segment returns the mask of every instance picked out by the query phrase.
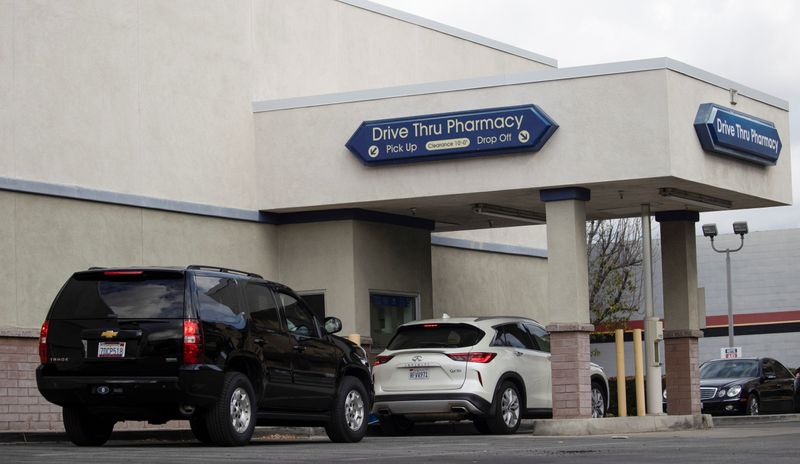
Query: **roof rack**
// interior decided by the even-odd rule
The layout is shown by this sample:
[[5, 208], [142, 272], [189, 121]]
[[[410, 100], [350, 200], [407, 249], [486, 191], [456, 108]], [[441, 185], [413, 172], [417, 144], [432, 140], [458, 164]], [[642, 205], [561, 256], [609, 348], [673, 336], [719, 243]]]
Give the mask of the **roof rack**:
[[260, 279], [264, 279], [261, 275], [254, 273], [233, 269], [227, 268], [223, 268], [218, 266], [202, 265], [189, 265], [186, 269], [191, 269], [210, 270], [227, 273], [232, 273], [244, 275]]
[[106, 267], [96, 266], [92, 266], [87, 269], [89, 270], [97, 270], [106, 269]]

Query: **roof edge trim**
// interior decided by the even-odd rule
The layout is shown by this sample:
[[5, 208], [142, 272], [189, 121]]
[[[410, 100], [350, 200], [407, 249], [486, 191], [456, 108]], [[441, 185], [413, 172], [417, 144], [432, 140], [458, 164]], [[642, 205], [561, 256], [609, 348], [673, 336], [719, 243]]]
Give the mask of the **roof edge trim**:
[[548, 258], [547, 250], [522, 246], [509, 245], [499, 243], [483, 242], [431, 235], [431, 245], [475, 251], [504, 254], [541, 258]]
[[743, 85], [717, 75], [669, 58], [656, 58], [535, 71], [524, 73], [445, 81], [317, 95], [252, 102], [253, 113], [277, 111], [385, 99], [513, 85], [620, 74], [667, 69], [724, 89], [736, 88], [739, 94], [786, 111], [790, 109], [787, 101]]
[[558, 66], [557, 60], [543, 55], [483, 36], [416, 15], [367, 0], [336, 0], [342, 3], [389, 17], [471, 42], [526, 59], [554, 67]]

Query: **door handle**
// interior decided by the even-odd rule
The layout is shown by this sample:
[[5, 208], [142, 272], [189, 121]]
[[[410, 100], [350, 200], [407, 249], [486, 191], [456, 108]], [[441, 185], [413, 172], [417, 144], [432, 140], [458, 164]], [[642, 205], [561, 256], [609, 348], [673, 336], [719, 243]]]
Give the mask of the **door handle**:
[[262, 346], [267, 342], [262, 338], [258, 337], [253, 340], [255, 344], [260, 345], [258, 346]]
[[295, 345], [294, 347], [293, 345], [293, 350], [298, 351], [296, 352], [301, 352], [305, 351], [306, 347], [301, 345]]

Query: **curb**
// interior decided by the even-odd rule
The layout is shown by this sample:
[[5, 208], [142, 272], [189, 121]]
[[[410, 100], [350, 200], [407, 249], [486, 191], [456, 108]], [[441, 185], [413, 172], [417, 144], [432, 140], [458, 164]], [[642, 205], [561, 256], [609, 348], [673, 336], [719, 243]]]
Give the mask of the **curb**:
[[[197, 441], [189, 429], [150, 429], [148, 430], [123, 430], [113, 432], [110, 441], [170, 441], [174, 442]], [[322, 437], [326, 437], [324, 429], [315, 427], [257, 427], [253, 435], [253, 440], [282, 438], [295, 440]], [[27, 443], [50, 442], [70, 442], [65, 432], [43, 431], [27, 431], [25, 432], [0, 432], [0, 443]]]
[[633, 433], [674, 431], [676, 430], [707, 429], [714, 427], [714, 421], [710, 415], [703, 414], [695, 415], [663, 415], [607, 418], [597, 419], [549, 419], [535, 420], [531, 421], [533, 426], [532, 434], [538, 436], [572, 436], [595, 435], [611, 435]]
[[767, 423], [784, 422], [796, 422], [800, 421], [800, 414], [778, 414], [774, 415], [744, 416], [719, 416], [714, 418], [714, 424], [718, 426], [739, 425]]

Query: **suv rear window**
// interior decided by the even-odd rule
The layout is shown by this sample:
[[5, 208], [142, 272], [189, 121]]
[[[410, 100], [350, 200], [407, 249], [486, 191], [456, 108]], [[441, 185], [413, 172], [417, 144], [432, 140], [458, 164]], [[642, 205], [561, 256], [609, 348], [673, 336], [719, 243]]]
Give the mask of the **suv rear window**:
[[101, 319], [105, 318], [136, 319], [160, 319], [183, 318], [184, 312], [184, 278], [182, 273], [168, 272], [145, 272], [140, 274], [124, 275], [107, 275], [99, 273], [76, 274], [67, 283], [54, 304], [49, 318], [57, 320], [76, 319]]
[[393, 350], [421, 348], [459, 348], [475, 345], [486, 334], [481, 330], [468, 324], [417, 324], [413, 325], [400, 327], [386, 349]]

